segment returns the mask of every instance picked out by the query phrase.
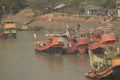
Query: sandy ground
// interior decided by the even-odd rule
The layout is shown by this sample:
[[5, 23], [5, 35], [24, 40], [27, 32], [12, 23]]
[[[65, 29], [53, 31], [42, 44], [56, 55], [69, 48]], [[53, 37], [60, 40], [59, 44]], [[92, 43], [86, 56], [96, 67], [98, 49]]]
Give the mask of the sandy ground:
[[98, 21], [101, 22], [103, 21], [103, 19], [99, 17], [97, 17], [97, 19], [94, 17], [89, 18], [87, 17], [80, 17], [76, 15], [72, 16], [74, 15], [70, 16], [63, 16], [63, 14], [55, 14], [57, 13], [42, 15], [43, 16], [39, 15], [36, 15], [32, 12], [29, 10], [22, 10], [22, 11], [14, 15], [9, 15], [5, 18], [2, 20], [14, 20], [17, 24], [18, 27], [25, 23], [30, 21], [33, 20], [32, 22], [28, 24], [28, 25], [32, 27], [37, 26], [44, 26], [45, 29], [51, 29], [60, 30], [64, 30], [67, 24], [71, 26], [70, 27], [74, 28], [78, 22], [79, 24], [80, 22], [81, 27], [94, 27], [98, 26]]
[[[27, 25], [30, 27], [41, 26], [45, 27], [42, 29], [44, 30], [46, 34], [50, 32], [48, 31], [51, 31], [51, 33], [64, 33], [65, 31], [66, 25], [68, 24], [71, 28], [75, 29], [76, 28], [76, 24], [78, 23], [80, 24], [82, 28], [86, 28], [86, 29], [100, 26], [104, 27], [105, 26], [109, 26], [113, 28], [113, 30], [118, 36], [120, 39], [120, 26], [119, 28], [120, 24], [118, 19], [118, 21], [114, 21], [110, 22], [109, 20], [106, 22], [103, 21], [103, 17], [99, 16], [81, 17], [80, 16], [78, 17], [77, 15], [71, 16], [63, 16], [63, 13], [62, 15], [60, 14], [55, 14], [57, 13], [52, 14], [40, 15], [36, 15], [30, 10], [22, 10], [22, 11], [14, 15], [9, 15], [3, 19], [3, 21], [6, 20], [14, 20], [16, 22], [17, 26], [18, 27], [19, 27], [24, 24], [30, 21], [32, 22]], [[99, 26], [98, 22], [102, 23]]]

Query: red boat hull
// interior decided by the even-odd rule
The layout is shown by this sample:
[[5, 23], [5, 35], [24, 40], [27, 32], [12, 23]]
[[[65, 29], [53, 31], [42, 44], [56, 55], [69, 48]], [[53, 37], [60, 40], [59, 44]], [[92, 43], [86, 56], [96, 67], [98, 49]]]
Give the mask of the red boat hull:
[[89, 44], [89, 47], [93, 50], [98, 48], [101, 47], [101, 48], [113, 46], [111, 45], [115, 44], [116, 39], [116, 35], [113, 33], [108, 33], [110, 34], [105, 34], [101, 35], [101, 39], [100, 39], [97, 41], [95, 41]]
[[88, 44], [88, 38], [86, 37], [84, 38], [79, 38], [76, 43], [74, 40], [74, 39], [69, 40], [71, 44], [71, 46], [67, 48], [66, 48], [65, 52], [68, 54], [76, 52], [80, 52], [78, 53], [83, 54], [87, 48]]

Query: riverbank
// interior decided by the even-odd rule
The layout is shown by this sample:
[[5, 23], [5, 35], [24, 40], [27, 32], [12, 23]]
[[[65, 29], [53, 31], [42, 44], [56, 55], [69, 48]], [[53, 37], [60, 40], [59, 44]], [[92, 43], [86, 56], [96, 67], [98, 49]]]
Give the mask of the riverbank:
[[[61, 13], [52, 13], [44, 15], [37, 15], [30, 10], [22, 10], [22, 11], [14, 15], [9, 15], [5, 18], [3, 20], [13, 19], [17, 24], [19, 26], [23, 24], [28, 21], [32, 20], [34, 21], [30, 23], [29, 26], [37, 26], [42, 25], [49, 29], [49, 27], [52, 28], [54, 28], [53, 24], [52, 26], [48, 25], [49, 26], [45, 25], [51, 23], [55, 23], [59, 24], [57, 23], [70, 24], [68, 25], [74, 24], [75, 27], [77, 23], [80, 23], [81, 25], [81, 27], [90, 26], [88, 27], [93, 27], [98, 26], [98, 22], [104, 23], [103, 22], [103, 17], [101, 16], [89, 16], [83, 15], [81, 16], [77, 15], [73, 15]], [[62, 27], [63, 27], [64, 29], [65, 25], [56, 25], [56, 27]], [[59, 28], [61, 29], [63, 28]]]
[[19, 27], [27, 22], [31, 21], [32, 19], [32, 22], [27, 25], [30, 27], [38, 26], [42, 26], [44, 27], [43, 30], [46, 34], [47, 33], [50, 31], [53, 33], [64, 33], [65, 31], [66, 25], [68, 24], [71, 28], [75, 29], [77, 23], [79, 23], [80, 24], [82, 28], [90, 28], [102, 26], [101, 27], [107, 26], [112, 27], [117, 34], [119, 34], [120, 29], [119, 26], [120, 26], [119, 21], [120, 19], [118, 17], [114, 17], [110, 19], [105, 22], [104, 19], [104, 17], [102, 16], [88, 16], [84, 15], [78, 16], [80, 15], [75, 15], [60, 13], [52, 13], [44, 15], [36, 15], [35, 13], [28, 9], [25, 9], [14, 15], [9, 15], [2, 19], [4, 20], [1, 21], [8, 20], [14, 20], [16, 22], [17, 26], [18, 27]]

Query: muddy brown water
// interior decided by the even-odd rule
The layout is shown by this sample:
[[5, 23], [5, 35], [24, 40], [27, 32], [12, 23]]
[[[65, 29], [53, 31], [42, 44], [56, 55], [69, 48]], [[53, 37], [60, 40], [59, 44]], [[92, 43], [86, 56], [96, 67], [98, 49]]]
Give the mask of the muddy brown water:
[[42, 37], [43, 39], [43, 32], [41, 31], [34, 32], [30, 31], [18, 31], [17, 35], [17, 39], [0, 40], [0, 80], [90, 80], [86, 78], [85, 73], [88, 72], [89, 68], [89, 57], [87, 54], [81, 55], [64, 55], [54, 54], [40, 53], [36, 53], [34, 49], [33, 34], [33, 33], [37, 33], [41, 39]]

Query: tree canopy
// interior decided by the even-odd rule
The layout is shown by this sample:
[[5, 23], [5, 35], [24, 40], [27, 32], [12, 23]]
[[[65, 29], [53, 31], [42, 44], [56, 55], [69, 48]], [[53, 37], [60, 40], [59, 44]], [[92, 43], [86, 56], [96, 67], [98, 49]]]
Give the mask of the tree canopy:
[[102, 7], [114, 7], [115, 5], [115, 0], [95, 0], [95, 2], [93, 2]]
[[75, 14], [83, 11], [87, 5], [92, 4], [97, 5], [101, 7], [114, 7], [115, 5], [115, 0], [0, 0], [0, 12], [1, 12], [3, 11], [3, 7], [4, 7], [4, 13], [7, 14], [13, 14], [26, 7], [30, 8], [35, 11], [39, 11], [41, 13], [49, 12], [53, 10], [54, 7], [60, 4], [64, 4], [63, 3], [67, 5], [67, 7], [63, 9], [62, 9], [58, 11], [69, 13], [75, 13]]
[[8, 14], [13, 13], [11, 14], [15, 13], [24, 7], [25, 7], [26, 3], [26, 1], [24, 0], [0, 0], [1, 4], [0, 2], [0, 9], [2, 12], [4, 7], [4, 14]]

